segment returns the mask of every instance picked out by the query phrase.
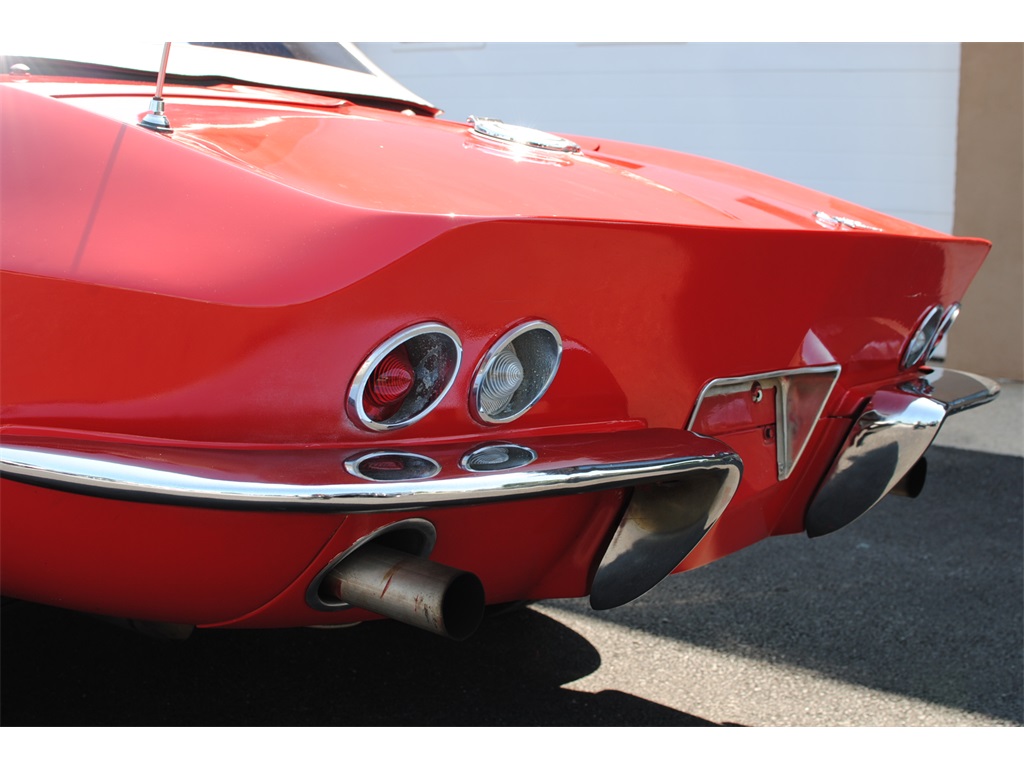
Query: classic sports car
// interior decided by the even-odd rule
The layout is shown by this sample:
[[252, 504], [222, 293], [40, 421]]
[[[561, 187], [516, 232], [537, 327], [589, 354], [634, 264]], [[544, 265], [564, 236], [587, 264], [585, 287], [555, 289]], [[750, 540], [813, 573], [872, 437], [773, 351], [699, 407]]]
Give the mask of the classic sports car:
[[487, 605], [588, 594], [594, 609], [613, 608], [641, 596], [669, 574], [696, 568], [771, 535], [825, 535], [853, 521], [888, 493], [920, 491], [926, 450], [946, 416], [993, 399], [999, 388], [985, 378], [927, 366], [930, 353], [951, 324], [990, 244], [939, 233], [728, 164], [623, 142], [554, 135], [484, 117], [451, 123], [348, 46], [281, 43], [189, 45], [6, 55], [0, 77], [2, 240], [2, 594], [136, 622], [174, 634], [191, 627], [269, 627], [346, 624], [386, 616], [460, 639], [474, 631]]

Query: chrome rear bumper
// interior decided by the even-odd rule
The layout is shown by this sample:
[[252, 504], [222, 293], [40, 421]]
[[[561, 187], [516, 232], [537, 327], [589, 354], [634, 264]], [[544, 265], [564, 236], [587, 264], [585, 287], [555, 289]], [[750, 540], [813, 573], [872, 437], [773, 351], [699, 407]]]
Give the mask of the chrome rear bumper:
[[805, 525], [808, 535], [814, 537], [830, 533], [848, 524], [875, 505], [899, 483], [925, 453], [947, 416], [987, 403], [998, 395], [999, 386], [987, 378], [957, 371], [936, 368], [914, 381], [876, 392], [850, 433], [807, 511]]
[[[596, 434], [531, 438], [522, 445], [497, 444], [523, 460], [509, 469], [498, 462], [489, 470], [467, 464], [487, 443], [422, 446], [412, 452], [298, 448], [293, 450], [232, 450], [156, 447], [63, 441], [49, 445], [9, 441], [0, 447], [0, 475], [23, 482], [81, 494], [146, 502], [231, 509], [292, 510], [311, 512], [365, 513], [493, 502], [675, 481], [694, 471], [722, 467], [740, 469], [741, 463], [735, 453], [720, 441], [680, 430], [652, 429]], [[380, 458], [381, 474], [372, 480], [360, 469]]]

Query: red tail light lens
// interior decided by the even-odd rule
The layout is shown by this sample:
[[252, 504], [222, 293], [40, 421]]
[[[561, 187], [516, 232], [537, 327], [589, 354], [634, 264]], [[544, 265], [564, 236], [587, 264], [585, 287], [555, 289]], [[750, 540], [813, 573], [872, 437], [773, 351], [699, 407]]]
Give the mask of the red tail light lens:
[[347, 403], [350, 417], [361, 426], [376, 431], [392, 430], [412, 424], [422, 418], [438, 404], [452, 385], [461, 360], [461, 342], [451, 329], [436, 323], [425, 323], [407, 329], [394, 336], [380, 346], [365, 360], [356, 373], [350, 389]]
[[414, 372], [404, 345], [389, 353], [372, 371], [363, 392], [363, 406], [367, 416], [376, 421], [381, 421], [395, 414], [400, 408], [404, 399], [412, 389], [415, 382]]

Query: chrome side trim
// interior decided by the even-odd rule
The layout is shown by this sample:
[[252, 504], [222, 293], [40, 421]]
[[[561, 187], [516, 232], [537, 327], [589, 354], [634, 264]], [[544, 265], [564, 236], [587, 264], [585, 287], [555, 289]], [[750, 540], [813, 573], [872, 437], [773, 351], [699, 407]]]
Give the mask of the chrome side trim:
[[774, 391], [776, 414], [776, 445], [778, 480], [784, 480], [790, 476], [799, 461], [840, 375], [841, 366], [836, 364], [767, 372], [748, 376], [715, 379], [705, 386], [699, 396], [687, 428], [693, 432], [703, 407], [716, 397], [748, 392], [759, 402], [765, 389]]
[[924, 454], [947, 416], [987, 403], [998, 395], [999, 385], [987, 378], [951, 370], [935, 369], [922, 375], [919, 379], [877, 392], [868, 403], [862, 415], [852, 429], [823, 483], [810, 505], [805, 518], [805, 527], [809, 536], [814, 537], [830, 533], [848, 524], [874, 506], [898, 484]]
[[[632, 432], [539, 439], [532, 445], [539, 458], [527, 468], [476, 474], [458, 468], [458, 461], [470, 446], [435, 446], [430, 453], [444, 469], [439, 476], [420, 480], [386, 482], [362, 481], [347, 474], [343, 466], [346, 456], [340, 451], [297, 450], [290, 452], [242, 451], [178, 451], [164, 448], [148, 454], [137, 451], [131, 456], [91, 444], [87, 450], [16, 445], [0, 445], [0, 474], [14, 480], [83, 494], [148, 502], [234, 509], [361, 513], [504, 501], [528, 497], [592, 491], [670, 480], [691, 469], [738, 461], [736, 454], [719, 441], [675, 430], [641, 430]], [[609, 460], [578, 463], [578, 456], [607, 456]], [[305, 482], [280, 481], [282, 477], [301, 477]]]

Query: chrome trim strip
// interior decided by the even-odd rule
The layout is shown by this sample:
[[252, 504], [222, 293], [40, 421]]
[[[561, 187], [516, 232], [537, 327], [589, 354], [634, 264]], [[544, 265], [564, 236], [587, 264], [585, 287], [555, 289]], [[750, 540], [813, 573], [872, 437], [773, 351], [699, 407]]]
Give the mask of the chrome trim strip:
[[917, 380], [900, 385], [901, 390], [908, 393], [925, 396], [943, 405], [947, 417], [954, 414], [991, 402], [999, 395], [1000, 387], [995, 381], [980, 375], [949, 369], [934, 367], [922, 373]]
[[[777, 433], [776, 444], [778, 479], [783, 481], [790, 476], [798, 463], [841, 373], [841, 365], [835, 364], [774, 371], [745, 376], [716, 379], [710, 382], [702, 389], [686, 429], [693, 431], [706, 400], [713, 397], [751, 391], [755, 383], [761, 383], [760, 392], [769, 388], [775, 392], [776, 424]], [[825, 378], [828, 386], [821, 387], [815, 392], [797, 392], [792, 385], [794, 381], [806, 382], [814, 377]], [[801, 413], [800, 405], [809, 404], [809, 410]]]
[[[347, 399], [347, 406], [350, 417], [360, 425], [374, 431], [388, 431], [398, 429], [412, 424], [423, 418], [435, 408], [444, 398], [453, 385], [461, 366], [462, 354], [461, 340], [453, 330], [439, 323], [427, 322], [407, 328], [391, 337], [377, 347], [365, 360], [354, 375]], [[381, 361], [395, 348], [419, 336], [430, 334], [440, 334], [451, 340], [455, 348], [455, 361], [450, 379], [439, 394], [423, 410], [404, 420], [392, 423], [374, 421], [368, 416], [363, 406], [363, 392], [367, 383], [369, 376]]]
[[925, 453], [947, 416], [990, 402], [998, 395], [999, 385], [987, 378], [951, 370], [933, 369], [914, 381], [881, 390], [873, 396], [851, 431], [820, 488], [810, 504], [805, 517], [805, 528], [809, 536], [814, 537], [830, 533], [848, 524], [873, 507], [899, 483]]
[[941, 321], [938, 329], [935, 335], [931, 348], [925, 358], [925, 360], [929, 359], [933, 353], [935, 348], [949, 331], [955, 323], [961, 311], [961, 304], [955, 301], [947, 310]]
[[692, 453], [680, 446], [678, 455], [663, 456], [661, 448], [647, 452], [658, 458], [644, 458], [641, 446], [635, 459], [602, 463], [568, 465], [551, 460], [539, 461], [528, 469], [488, 473], [473, 473], [452, 469], [432, 479], [396, 482], [355, 482], [304, 484], [238, 479], [212, 469], [201, 475], [202, 467], [189, 466], [187, 471], [151, 466], [160, 462], [109, 456], [98, 459], [94, 454], [57, 449], [8, 445], [0, 446], [0, 474], [14, 480], [83, 494], [148, 502], [232, 509], [281, 510], [363, 513], [512, 500], [527, 497], [593, 491], [670, 480], [691, 469], [738, 461], [738, 457], [720, 441], [675, 432], [686, 437], [685, 443], [697, 450]]

